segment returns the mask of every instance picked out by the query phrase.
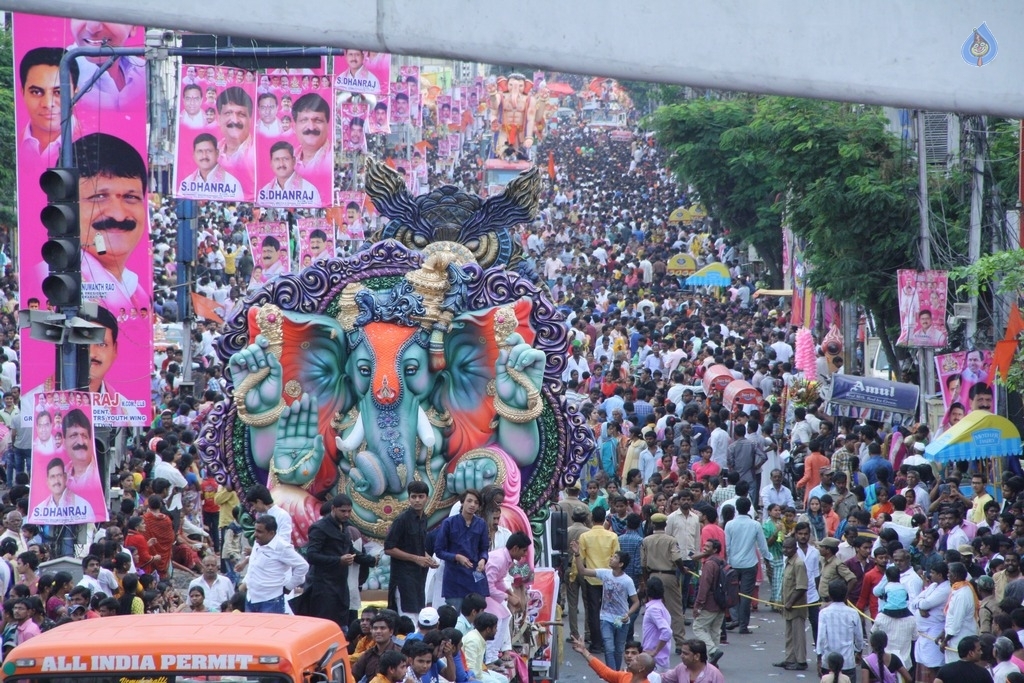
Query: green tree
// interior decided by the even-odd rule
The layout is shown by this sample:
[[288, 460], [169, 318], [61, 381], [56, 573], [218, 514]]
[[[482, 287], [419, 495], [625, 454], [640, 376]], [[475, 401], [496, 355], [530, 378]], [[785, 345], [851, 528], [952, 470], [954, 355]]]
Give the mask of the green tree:
[[918, 224], [916, 165], [897, 140], [887, 129], [885, 118], [878, 109], [839, 103], [791, 98], [765, 97], [759, 101], [750, 141], [771, 146], [766, 167], [789, 191], [786, 206], [786, 221], [795, 234], [807, 239], [805, 256], [811, 267], [808, 277], [809, 287], [834, 299], [860, 304], [874, 316], [882, 343], [894, 368], [897, 358], [891, 333], [899, 327], [896, 270], [917, 266], [916, 248]]
[[743, 142], [755, 114], [757, 99], [745, 97], [726, 100], [697, 99], [659, 108], [653, 116], [652, 122], [660, 144], [670, 151], [669, 166], [682, 182], [695, 186], [699, 200], [731, 235], [755, 247], [765, 263], [772, 285], [780, 288], [782, 284], [782, 239], [780, 206], [776, 201], [783, 193], [784, 188], [765, 165], [765, 151], [746, 148]]
[[917, 214], [917, 179], [915, 162], [887, 127], [885, 118], [877, 108], [830, 102], [778, 97], [739, 97], [725, 100], [692, 100], [659, 109], [653, 118], [659, 141], [671, 151], [670, 167], [682, 180], [693, 185], [709, 210], [735, 236], [755, 247], [764, 259], [774, 285], [781, 285], [781, 228], [783, 222], [808, 243], [804, 253], [809, 266], [808, 285], [830, 298], [862, 305], [875, 317], [886, 353], [895, 368], [897, 359], [892, 332], [899, 328], [895, 270], [916, 267]]

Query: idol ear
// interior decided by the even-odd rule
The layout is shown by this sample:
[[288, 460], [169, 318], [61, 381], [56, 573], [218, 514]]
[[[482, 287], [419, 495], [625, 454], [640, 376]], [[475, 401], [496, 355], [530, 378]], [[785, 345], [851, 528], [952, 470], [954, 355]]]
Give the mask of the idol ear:
[[[312, 315], [288, 311], [281, 311], [280, 337], [282, 341], [282, 351], [279, 359], [282, 366], [283, 397], [289, 404], [306, 393], [316, 397], [319, 403], [321, 434], [329, 426], [332, 416], [339, 412], [345, 414], [354, 402], [344, 376], [345, 364], [348, 355], [346, 335], [339, 322], [322, 315]], [[250, 316], [250, 341], [262, 332], [254, 317]]]
[[[451, 414], [453, 421], [452, 432], [447, 438], [448, 453], [463, 453], [485, 445], [494, 437], [491, 422], [494, 417], [493, 398], [487, 394], [487, 384], [496, 377], [495, 367], [498, 357], [498, 346], [494, 336], [494, 313], [507, 304], [473, 312], [461, 314], [453, 319], [445, 340], [446, 369], [440, 373], [432, 400], [434, 406]], [[532, 305], [531, 301], [524, 298], [514, 304], [519, 325], [515, 331], [521, 335], [526, 343], [532, 344], [536, 335], [528, 323]]]

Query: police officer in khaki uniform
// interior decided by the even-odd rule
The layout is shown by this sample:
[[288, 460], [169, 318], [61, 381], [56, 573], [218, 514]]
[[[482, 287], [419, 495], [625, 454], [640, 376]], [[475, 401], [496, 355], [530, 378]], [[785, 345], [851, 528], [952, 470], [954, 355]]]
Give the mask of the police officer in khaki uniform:
[[653, 533], [641, 542], [641, 560], [644, 582], [652, 575], [656, 575], [662, 580], [665, 590], [664, 602], [670, 614], [677, 654], [681, 649], [685, 637], [685, 625], [681, 589], [680, 575], [685, 569], [679, 545], [675, 538], [666, 533], [667, 516], [661, 513], [655, 513], [651, 518]]
[[818, 542], [818, 549], [821, 557], [820, 572], [818, 584], [820, 597], [824, 601], [828, 602], [828, 588], [829, 582], [835, 579], [840, 579], [846, 582], [849, 590], [856, 583], [856, 577], [851, 569], [838, 559], [837, 554], [839, 543], [837, 539], [828, 537]]

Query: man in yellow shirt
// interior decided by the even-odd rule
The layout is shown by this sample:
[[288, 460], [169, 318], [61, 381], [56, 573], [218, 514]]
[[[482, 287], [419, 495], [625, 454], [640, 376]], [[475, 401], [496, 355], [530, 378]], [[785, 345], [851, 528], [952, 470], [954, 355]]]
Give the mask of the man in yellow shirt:
[[979, 524], [985, 521], [984, 505], [994, 499], [987, 491], [985, 479], [982, 474], [974, 474], [972, 477], [973, 503], [968, 516], [969, 521], [975, 524]]
[[[611, 556], [620, 550], [618, 535], [605, 527], [606, 510], [596, 506], [591, 512], [593, 523], [591, 530], [580, 535], [579, 540], [580, 553], [587, 568], [607, 568]], [[600, 613], [603, 589], [603, 582], [596, 577], [588, 576], [584, 578], [584, 593], [586, 617], [592, 639], [591, 652], [603, 652], [603, 643], [597, 639], [601, 637]]]

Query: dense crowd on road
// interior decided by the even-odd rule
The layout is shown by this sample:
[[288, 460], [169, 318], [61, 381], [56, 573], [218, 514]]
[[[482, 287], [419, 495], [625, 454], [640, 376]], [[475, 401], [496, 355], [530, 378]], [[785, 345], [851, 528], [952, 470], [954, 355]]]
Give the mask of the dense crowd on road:
[[[714, 221], [685, 225], [667, 220], [673, 210], [691, 203], [651, 137], [613, 143], [604, 131], [568, 121], [542, 143], [537, 158], [553, 153], [556, 168], [534, 223], [522, 229], [521, 248], [571, 327], [571, 350], [564, 376], [564, 397], [592, 427], [598, 444], [579, 481], [554, 502], [568, 524], [560, 600], [566, 612], [565, 636], [605, 681], [718, 682], [728, 647], [750, 636], [752, 611], [778, 611], [785, 623], [786, 655], [776, 666], [788, 671], [815, 671], [832, 681], [1007, 681], [1024, 676], [1023, 478], [989, 481], [984, 470], [934, 464], [922, 456], [933, 435], [925, 425], [892, 426], [828, 415], [820, 398], [792, 410], [783, 395], [804, 376], [795, 367], [795, 334], [783, 301], [755, 297], [758, 272]], [[227, 384], [215, 347], [219, 326], [202, 321], [194, 328], [194, 356], [186, 361], [179, 347], [160, 346], [151, 380], [156, 419], [120, 452], [113, 484], [121, 490], [109, 522], [90, 529], [78, 583], [66, 572], [40, 572], [40, 563], [68, 550], [72, 540], [25, 522], [28, 475], [10, 466], [0, 543], [0, 586], [5, 587], [3, 650], [68, 621], [139, 613], [233, 611], [313, 613], [334, 620], [348, 632], [355, 681], [438, 680], [500, 683], [521, 674], [509, 652], [522, 633], [532, 538], [497, 526], [500, 488], [465, 492], [457, 513], [428, 535], [421, 512], [426, 489], [410, 483], [410, 508], [397, 519], [379, 552], [347, 521], [353, 505], [344, 495], [327, 501], [304, 549], [292, 546], [291, 521], [262, 486], [239, 492], [218, 483], [201, 466], [194, 441], [204, 418], [226, 394]], [[252, 259], [244, 250], [249, 208], [209, 203], [199, 219], [196, 289], [230, 309], [244, 299]], [[175, 205], [165, 198], [151, 207], [155, 284], [154, 309], [165, 322], [176, 320]], [[17, 424], [16, 276], [6, 279], [1, 376], [5, 400], [0, 422]], [[721, 290], [688, 289], [668, 270], [671, 256], [686, 251], [702, 265], [719, 260], [729, 268], [734, 284]], [[710, 365], [723, 365], [759, 390], [763, 403], [755, 409], [722, 405], [722, 395], [706, 396], [701, 381]], [[387, 608], [361, 605], [359, 588], [366, 571], [387, 557], [392, 585]], [[471, 190], [483, 180], [480, 161], [467, 154], [448, 179]], [[991, 393], [978, 392], [977, 404], [951, 411], [951, 423], [973, 408], [991, 407]], [[11, 453], [31, 446], [17, 429], [5, 445]], [[195, 392], [181, 391], [185, 362], [194, 369]], [[254, 514], [252, 533], [241, 525], [246, 510]]]

